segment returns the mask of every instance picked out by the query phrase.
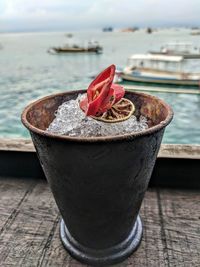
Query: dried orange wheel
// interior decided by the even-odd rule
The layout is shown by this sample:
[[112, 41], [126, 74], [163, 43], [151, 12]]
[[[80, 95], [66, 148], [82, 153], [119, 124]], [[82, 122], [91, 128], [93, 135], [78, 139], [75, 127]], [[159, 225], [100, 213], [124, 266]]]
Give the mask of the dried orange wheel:
[[106, 112], [99, 116], [92, 116], [92, 118], [93, 118], [100, 121], [111, 123], [113, 123], [127, 120], [133, 114], [135, 110], [135, 107], [133, 103], [129, 100], [125, 98], [122, 98], [122, 99], [112, 106], [111, 109], [107, 110]]

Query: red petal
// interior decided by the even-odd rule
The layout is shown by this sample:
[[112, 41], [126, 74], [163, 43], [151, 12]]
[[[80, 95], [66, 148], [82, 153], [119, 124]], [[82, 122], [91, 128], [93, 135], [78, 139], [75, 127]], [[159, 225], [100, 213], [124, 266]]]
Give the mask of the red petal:
[[107, 96], [102, 103], [99, 111], [102, 113], [103, 113], [112, 107], [112, 106], [115, 102], [115, 93], [113, 88], [111, 87], [110, 86], [109, 92]]
[[107, 83], [106, 83], [101, 90], [101, 91], [98, 97], [94, 100], [90, 102], [89, 101], [88, 108], [86, 114], [87, 116], [94, 115], [100, 111], [101, 107], [103, 102], [107, 96], [109, 92], [106, 92], [109, 90], [110, 86], [107, 81]]
[[102, 88], [104, 84], [104, 81], [106, 84], [106, 79], [108, 78], [111, 84], [114, 78], [115, 72], [115, 65], [111, 65], [103, 71], [93, 80], [89, 86], [87, 91], [88, 99], [89, 102], [93, 101], [94, 99], [93, 100], [97, 88], [95, 87], [98, 86], [102, 81], [103, 83], [101, 87]]
[[120, 99], [124, 97], [125, 92], [124, 87], [117, 84], [113, 84], [112, 83], [111, 88], [113, 88], [115, 92], [115, 103], [117, 103]]
[[83, 100], [80, 103], [80, 108], [85, 112], [87, 116], [94, 115], [94, 116], [99, 113], [103, 113], [109, 109], [124, 96], [125, 92], [123, 87], [119, 85], [115, 84], [112, 84], [115, 73], [115, 66], [111, 65], [97, 76], [95, 80], [89, 85], [87, 92], [87, 97]]
[[88, 116], [92, 115], [96, 115], [96, 113], [100, 111], [102, 104], [105, 100], [108, 97], [111, 85], [114, 77], [115, 71], [115, 66], [113, 65], [111, 65], [97, 76], [95, 80], [90, 84], [87, 91], [88, 101], [88, 108], [86, 114]]

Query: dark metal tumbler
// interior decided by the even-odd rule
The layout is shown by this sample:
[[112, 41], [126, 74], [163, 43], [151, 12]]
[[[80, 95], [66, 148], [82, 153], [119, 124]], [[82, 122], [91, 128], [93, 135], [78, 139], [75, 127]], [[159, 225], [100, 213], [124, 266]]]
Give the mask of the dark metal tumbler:
[[173, 113], [170, 107], [161, 100], [153, 96], [141, 93], [127, 92], [125, 97], [133, 101], [136, 107], [135, 116], [145, 115], [148, 119], [149, 128], [141, 132], [117, 136], [82, 138], [56, 135], [45, 131], [55, 116], [55, 112], [60, 104], [68, 100], [76, 98], [79, 93], [85, 91], [72, 91], [45, 97], [31, 104], [22, 113], [22, 122], [29, 130], [41, 164], [61, 214], [62, 218], [60, 229], [61, 238], [65, 247], [72, 256], [84, 263], [100, 266], [117, 263], [128, 257], [139, 245], [142, 235], [142, 224], [138, 214], [155, 162], [165, 128], [171, 121]]

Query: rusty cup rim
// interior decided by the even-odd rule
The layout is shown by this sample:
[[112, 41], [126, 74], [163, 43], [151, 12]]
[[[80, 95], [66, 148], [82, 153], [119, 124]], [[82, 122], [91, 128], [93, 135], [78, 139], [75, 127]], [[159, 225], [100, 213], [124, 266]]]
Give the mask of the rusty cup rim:
[[158, 124], [147, 129], [139, 132], [135, 132], [121, 135], [112, 135], [97, 137], [74, 137], [65, 135], [61, 135], [48, 132], [46, 130], [42, 130], [32, 125], [27, 119], [27, 114], [30, 109], [35, 105], [40, 102], [54, 97], [77, 93], [84, 93], [87, 91], [85, 90], [73, 90], [71, 91], [70, 91], [59, 93], [52, 94], [38, 99], [38, 100], [34, 101], [27, 105], [23, 111], [21, 116], [21, 120], [25, 127], [29, 130], [35, 133], [46, 137], [63, 140], [69, 141], [80, 142], [97, 142], [116, 141], [129, 140], [136, 137], [149, 135], [158, 131], [165, 127], [169, 124], [173, 117], [173, 111], [171, 107], [164, 101], [158, 97], [149, 94], [137, 92], [129, 91], [131, 90], [126, 90], [126, 92], [137, 95], [142, 95], [146, 97], [149, 97], [153, 99], [159, 100], [160, 103], [166, 108], [168, 113], [165, 119]]

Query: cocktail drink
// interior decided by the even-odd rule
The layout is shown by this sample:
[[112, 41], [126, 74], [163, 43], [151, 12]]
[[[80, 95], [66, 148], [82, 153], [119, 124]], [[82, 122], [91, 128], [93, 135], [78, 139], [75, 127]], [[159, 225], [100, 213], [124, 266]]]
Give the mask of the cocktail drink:
[[86, 94], [79, 94], [77, 98], [63, 103], [56, 112], [56, 116], [47, 129], [47, 131], [56, 134], [81, 137], [93, 137], [115, 135], [137, 132], [147, 129], [148, 125], [146, 117], [141, 115], [138, 120], [134, 114], [135, 110], [134, 103], [128, 99], [124, 97], [125, 91], [123, 86], [112, 83], [115, 72], [115, 66], [112, 65], [98, 75], [96, 79], [89, 86]]
[[161, 100], [151, 95], [133, 92], [125, 92], [123, 86], [112, 84], [116, 66], [112, 65], [97, 76], [95, 80], [89, 85], [87, 92], [83, 90], [67, 92], [46, 97], [35, 102], [26, 107], [22, 115], [22, 121], [29, 130], [41, 164], [59, 209], [62, 217], [60, 229], [61, 239], [65, 247], [72, 256], [81, 261], [88, 264], [100, 266], [112, 264], [122, 261], [132, 253], [138, 247], [142, 237], [142, 224], [138, 214], [155, 162], [165, 128], [171, 121], [173, 114], [171, 108]]

